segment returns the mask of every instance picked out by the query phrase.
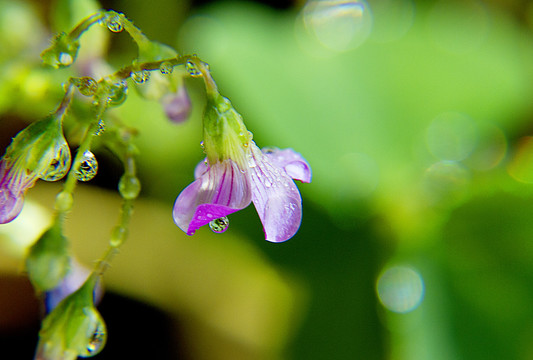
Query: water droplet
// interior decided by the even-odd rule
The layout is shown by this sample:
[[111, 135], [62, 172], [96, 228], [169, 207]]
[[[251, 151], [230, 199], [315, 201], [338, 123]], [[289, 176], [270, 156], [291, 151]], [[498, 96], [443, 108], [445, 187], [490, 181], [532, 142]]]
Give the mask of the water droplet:
[[85, 96], [90, 96], [94, 95], [97, 91], [98, 87], [98, 84], [93, 78], [89, 77], [81, 77], [83, 78], [79, 78], [72, 80], [72, 83], [77, 86], [78, 89], [81, 94]]
[[98, 163], [94, 155], [91, 151], [87, 150], [83, 154], [80, 165], [75, 174], [77, 179], [84, 182], [89, 181], [94, 178], [97, 173], [98, 169]]
[[204, 141], [202, 141], [201, 140], [200, 145], [202, 149], [202, 150], [206, 150], [205, 149]]
[[103, 119], [100, 119], [98, 123], [98, 128], [95, 133], [96, 136], [100, 136], [105, 130], [105, 123]]
[[83, 357], [88, 357], [93, 356], [99, 353], [103, 348], [106, 342], [107, 336], [106, 329], [105, 325], [103, 321], [99, 321], [97, 326], [94, 332], [91, 337], [90, 337], [86, 347], [87, 351], [87, 355], [79, 354]]
[[189, 73], [191, 77], [198, 77], [202, 76], [202, 74], [198, 68], [195, 63], [189, 60], [186, 64], [186, 68]]
[[73, 198], [72, 194], [64, 191], [61, 191], [56, 197], [54, 207], [56, 211], [63, 212], [69, 211], [72, 207], [73, 203]]
[[135, 83], [140, 84], [144, 83], [149, 80], [150, 76], [150, 72], [146, 70], [139, 70], [141, 71], [133, 72], [131, 73], [131, 77]]
[[61, 52], [58, 59], [60, 64], [64, 66], [68, 66], [72, 64], [73, 62], [73, 58], [69, 53]]
[[127, 231], [125, 227], [118, 225], [112, 231], [110, 241], [110, 245], [114, 247], [119, 247], [123, 243], [126, 238], [127, 234]]
[[226, 217], [222, 217], [211, 221], [209, 224], [210, 229], [214, 232], [217, 233], [222, 233], [226, 231], [229, 225], [229, 219]]
[[257, 164], [254, 157], [251, 155], [249, 155], [248, 158], [248, 164], [250, 168], [254, 168], [258, 165]]
[[119, 182], [118, 187], [120, 193], [123, 198], [129, 200], [136, 199], [139, 194], [141, 189], [141, 185], [139, 180], [136, 176], [124, 174], [121, 178]]
[[70, 150], [67, 144], [65, 142], [59, 149], [55, 155], [47, 169], [40, 174], [40, 178], [46, 181], [56, 181], [64, 177], [67, 173], [70, 167], [71, 161], [71, 157]]
[[123, 24], [119, 14], [115, 14], [113, 15], [109, 15], [106, 19], [106, 25], [110, 31], [117, 33], [122, 31], [123, 29]]
[[108, 93], [108, 102], [109, 106], [116, 106], [122, 104], [126, 99], [128, 91], [127, 83], [125, 80], [120, 82], [110, 85]]
[[173, 65], [169, 62], [162, 62], [159, 69], [161, 73], [161, 74], [166, 75], [171, 74], [173, 71]]

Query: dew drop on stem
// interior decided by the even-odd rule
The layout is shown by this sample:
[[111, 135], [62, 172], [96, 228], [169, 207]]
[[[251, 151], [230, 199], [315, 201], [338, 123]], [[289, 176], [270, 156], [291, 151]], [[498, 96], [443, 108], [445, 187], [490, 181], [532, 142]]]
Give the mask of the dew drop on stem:
[[79, 167], [75, 173], [77, 179], [84, 182], [92, 180], [96, 176], [98, 169], [98, 163], [94, 155], [91, 151], [88, 150], [83, 153]]

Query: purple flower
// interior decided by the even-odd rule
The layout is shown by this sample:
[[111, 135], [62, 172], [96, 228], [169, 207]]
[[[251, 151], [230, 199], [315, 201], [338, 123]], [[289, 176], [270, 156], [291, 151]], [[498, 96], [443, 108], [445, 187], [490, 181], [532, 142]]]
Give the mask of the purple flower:
[[209, 165], [204, 161], [199, 164], [195, 170], [195, 181], [182, 191], [175, 202], [173, 214], [175, 223], [190, 236], [200, 227], [207, 224], [216, 219], [224, 217], [244, 208], [253, 202], [263, 225], [266, 240], [274, 242], [282, 242], [291, 238], [297, 231], [300, 225], [302, 216], [301, 197], [293, 179], [307, 182], [311, 182], [311, 170], [309, 165], [302, 156], [291, 149], [280, 150], [276, 149], [267, 149], [262, 152], [253, 141], [249, 141], [248, 160], [245, 166], [239, 165], [236, 161], [229, 159]]
[[247, 129], [240, 114], [234, 109], [230, 101], [220, 94], [206, 64], [198, 60], [194, 65], [198, 68], [205, 82], [207, 99], [203, 122], [203, 143], [206, 159], [195, 168], [196, 180], [181, 192], [174, 205], [173, 216], [175, 223], [190, 236], [203, 225], [209, 224], [212, 230], [219, 233], [225, 231], [228, 225], [227, 216], [246, 207], [253, 202], [263, 225], [266, 240], [273, 242], [282, 242], [291, 238], [300, 227], [302, 215], [302, 199], [293, 179], [307, 182], [311, 182], [311, 170], [309, 165], [301, 155], [291, 150], [267, 149], [262, 152], [252, 139], [252, 135]]

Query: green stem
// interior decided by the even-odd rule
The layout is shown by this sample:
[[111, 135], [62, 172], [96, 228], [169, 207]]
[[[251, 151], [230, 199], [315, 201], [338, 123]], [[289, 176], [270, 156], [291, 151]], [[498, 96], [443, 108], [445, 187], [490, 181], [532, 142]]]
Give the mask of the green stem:
[[[85, 131], [73, 162], [73, 164], [68, 174], [62, 190], [60, 194], [64, 197], [72, 197], [75, 188], [77, 183], [76, 173], [81, 165], [81, 160], [85, 152], [90, 149], [91, 144], [97, 130], [99, 121], [107, 107], [107, 101], [102, 101], [101, 98], [97, 105], [96, 118], [90, 123]], [[64, 207], [55, 207], [59, 209], [57, 213], [57, 221], [63, 221], [69, 209], [65, 209]]]
[[68, 34], [69, 38], [73, 40], [73, 41], [77, 41], [85, 31], [87, 31], [91, 26], [100, 21], [107, 16], [108, 11], [100, 11], [88, 17], [83, 20]]

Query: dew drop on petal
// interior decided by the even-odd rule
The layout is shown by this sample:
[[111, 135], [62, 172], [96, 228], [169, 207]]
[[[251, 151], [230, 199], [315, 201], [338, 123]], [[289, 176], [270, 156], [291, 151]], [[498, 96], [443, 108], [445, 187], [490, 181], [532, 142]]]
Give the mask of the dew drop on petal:
[[131, 77], [135, 83], [140, 84], [144, 83], [149, 80], [150, 76], [150, 72], [146, 70], [139, 70], [141, 71], [133, 72], [131, 73]]
[[189, 73], [191, 77], [198, 77], [202, 76], [202, 74], [200, 70], [198, 68], [195, 63], [191, 61], [187, 61], [186, 66], [186, 68]]
[[98, 169], [98, 163], [94, 155], [91, 151], [87, 150], [83, 154], [80, 165], [75, 174], [77, 179], [84, 182], [89, 181], [94, 178], [97, 173]]
[[211, 221], [209, 224], [210, 229], [214, 232], [217, 233], [221, 233], [225, 232], [228, 228], [229, 224], [229, 219], [226, 217], [222, 217]]
[[67, 173], [70, 167], [71, 161], [71, 156], [69, 147], [65, 142], [59, 149], [47, 169], [42, 172], [39, 177], [46, 181], [56, 181], [64, 177]]
[[123, 29], [123, 25], [119, 15], [115, 14], [116, 15], [111, 15], [106, 18], [106, 25], [110, 31], [117, 33], [122, 31]]
[[166, 62], [166, 61], [162, 63], [161, 64], [159, 69], [161, 73], [161, 74], [166, 75], [171, 74], [173, 71], [173, 66], [170, 62]]

